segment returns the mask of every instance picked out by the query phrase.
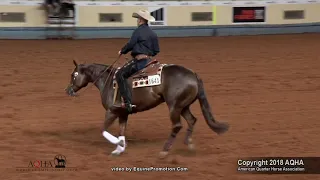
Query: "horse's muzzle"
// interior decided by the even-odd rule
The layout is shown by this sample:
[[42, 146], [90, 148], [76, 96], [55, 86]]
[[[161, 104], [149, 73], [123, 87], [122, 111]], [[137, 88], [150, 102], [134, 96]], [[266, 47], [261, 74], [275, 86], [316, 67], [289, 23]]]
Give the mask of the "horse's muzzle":
[[66, 93], [70, 96], [74, 96], [72, 97], [76, 96], [76, 93], [70, 84], [67, 88], [65, 88]]

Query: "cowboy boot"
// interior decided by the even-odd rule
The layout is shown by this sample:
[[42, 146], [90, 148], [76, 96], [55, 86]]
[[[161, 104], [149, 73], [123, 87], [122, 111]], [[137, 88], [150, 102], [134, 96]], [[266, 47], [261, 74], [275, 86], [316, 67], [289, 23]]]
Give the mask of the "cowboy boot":
[[133, 108], [134, 108], [137, 106], [130, 103], [125, 103], [125, 106], [128, 112], [131, 113], [132, 113]]
[[124, 98], [125, 106], [130, 114], [132, 112], [132, 108], [136, 107], [137, 106], [132, 104], [132, 100], [131, 99], [132, 95], [129, 88], [128, 90], [127, 88], [126, 95], [125, 97], [127, 98]]
[[123, 102], [120, 104], [115, 104], [112, 106], [119, 108], [123, 108], [127, 110], [129, 112], [127, 113], [132, 113], [133, 109], [134, 108], [137, 106], [130, 103], [123, 103]]
[[131, 101], [128, 99], [130, 99], [128, 93], [130, 92], [126, 91], [122, 93], [126, 94], [123, 96], [121, 93], [121, 91], [122, 92], [120, 88], [121, 88], [119, 85], [120, 94], [121, 94], [121, 99], [123, 99], [123, 101], [120, 101], [120, 104], [117, 103], [112, 106], [119, 108], [123, 108], [127, 109], [128, 112], [131, 113], [133, 108], [137, 107], [136, 106], [136, 105], [131, 104]]

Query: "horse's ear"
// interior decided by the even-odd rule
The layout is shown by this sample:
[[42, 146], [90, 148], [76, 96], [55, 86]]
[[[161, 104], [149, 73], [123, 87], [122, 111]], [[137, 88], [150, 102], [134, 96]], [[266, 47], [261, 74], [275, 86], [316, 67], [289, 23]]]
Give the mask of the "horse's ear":
[[76, 61], [74, 59], [73, 61], [74, 64], [77, 68], [78, 65]]

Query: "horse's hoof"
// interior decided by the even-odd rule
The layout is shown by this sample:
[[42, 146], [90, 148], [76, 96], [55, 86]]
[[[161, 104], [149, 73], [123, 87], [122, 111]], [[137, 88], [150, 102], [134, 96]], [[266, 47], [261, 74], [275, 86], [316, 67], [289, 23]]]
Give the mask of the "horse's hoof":
[[191, 151], [195, 151], [195, 145], [193, 144], [188, 144], [188, 149]]
[[112, 157], [119, 157], [121, 155], [119, 154], [113, 154], [111, 152], [109, 156]]
[[167, 157], [168, 153], [167, 151], [161, 151], [159, 154], [159, 159], [163, 159]]
[[111, 151], [111, 155], [114, 156], [118, 156], [122, 154], [122, 152], [115, 150], [112, 152]]
[[118, 156], [124, 152], [125, 150], [125, 148], [120, 146], [119, 144], [115, 150], [111, 152], [111, 155]]

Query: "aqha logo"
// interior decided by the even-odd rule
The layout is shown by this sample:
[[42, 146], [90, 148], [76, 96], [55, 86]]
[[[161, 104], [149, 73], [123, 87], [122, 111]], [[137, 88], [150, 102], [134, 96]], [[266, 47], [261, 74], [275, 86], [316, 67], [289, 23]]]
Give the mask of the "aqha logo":
[[291, 160], [286, 160], [285, 163], [285, 165], [290, 165], [294, 166], [299, 165], [304, 165], [304, 163], [302, 159], [289, 159]]
[[28, 167], [31, 168], [52, 168], [53, 166], [53, 165], [51, 161], [46, 161], [36, 160], [34, 161], [30, 161]]

